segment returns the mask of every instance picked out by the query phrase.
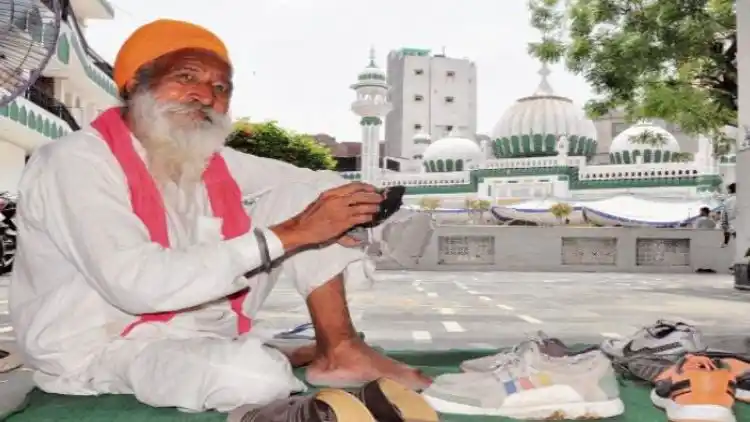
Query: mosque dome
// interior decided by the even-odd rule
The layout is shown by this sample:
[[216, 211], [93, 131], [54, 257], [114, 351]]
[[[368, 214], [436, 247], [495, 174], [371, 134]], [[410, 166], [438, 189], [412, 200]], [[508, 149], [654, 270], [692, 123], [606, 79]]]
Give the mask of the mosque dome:
[[378, 67], [375, 61], [375, 53], [374, 48], [370, 48], [370, 59], [369, 63], [366, 68], [361, 71], [358, 75], [358, 83], [365, 83], [372, 82], [380, 84], [386, 83], [386, 72]]
[[623, 131], [614, 138], [611, 144], [609, 152], [610, 164], [626, 164], [671, 162], [681, 151], [677, 139], [666, 130], [650, 122], [643, 121]]
[[423, 155], [423, 166], [427, 172], [440, 172], [463, 171], [481, 162], [484, 157], [480, 148], [475, 142], [470, 139], [452, 136], [448, 136], [433, 143], [426, 149]]
[[553, 156], [558, 154], [557, 146], [559, 136], [564, 135], [568, 136], [568, 156], [591, 156], [596, 153], [597, 143], [597, 133], [593, 122], [585, 117], [584, 112], [569, 99], [555, 94], [548, 80], [549, 70], [545, 64], [540, 72], [542, 80], [534, 95], [520, 99], [505, 112], [494, 128], [492, 135], [494, 155], [499, 158], [507, 158]]
[[431, 136], [428, 134], [424, 132], [417, 132], [412, 139], [414, 144], [430, 144], [431, 142]]

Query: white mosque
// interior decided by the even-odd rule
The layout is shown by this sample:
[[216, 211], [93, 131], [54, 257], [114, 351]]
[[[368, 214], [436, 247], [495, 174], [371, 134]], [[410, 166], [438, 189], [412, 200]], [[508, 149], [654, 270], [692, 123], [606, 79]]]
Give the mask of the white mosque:
[[407, 187], [407, 204], [417, 205], [425, 196], [438, 199], [443, 210], [463, 208], [467, 198], [489, 200], [501, 214], [523, 210], [536, 213], [548, 211], [552, 203], [567, 202], [577, 209], [584, 204], [600, 203], [617, 212], [631, 208], [632, 221], [650, 220], [640, 215], [649, 208], [681, 214], [659, 217], [654, 220], [682, 221], [697, 214], [700, 207], [706, 204], [715, 209], [725, 185], [734, 181], [735, 154], [715, 158], [710, 138], [699, 136], [697, 154], [684, 154], [675, 136], [658, 125], [643, 120], [618, 134], [609, 146], [609, 164], [591, 165], [591, 159], [597, 152], [597, 129], [578, 105], [555, 92], [548, 81], [549, 71], [545, 66], [540, 72], [541, 82], [532, 95], [520, 99], [501, 115], [491, 135], [491, 141], [477, 141], [472, 137], [455, 134], [433, 140], [429, 133], [418, 133], [413, 139], [415, 146], [421, 147], [421, 159], [400, 159], [402, 172], [377, 168], [382, 119], [388, 114], [386, 75], [372, 60], [352, 87], [358, 95], [352, 110], [361, 117], [363, 150], [362, 171], [342, 173], [346, 178], [363, 180], [381, 186], [403, 185]]

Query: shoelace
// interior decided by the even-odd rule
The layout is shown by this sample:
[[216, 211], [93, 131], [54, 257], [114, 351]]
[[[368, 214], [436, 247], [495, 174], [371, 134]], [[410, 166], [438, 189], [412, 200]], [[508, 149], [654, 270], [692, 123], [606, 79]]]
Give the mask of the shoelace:
[[529, 345], [533, 343], [539, 344], [543, 344], [544, 340], [547, 337], [540, 331], [533, 336], [528, 336], [528, 339], [514, 346], [510, 351], [497, 354], [491, 366], [494, 371], [500, 367], [506, 367], [513, 363], [518, 363], [520, 353]]
[[691, 354], [687, 354], [681, 362], [679, 367], [683, 370], [703, 370], [714, 371], [718, 369], [717, 361], [709, 357], [705, 356]]

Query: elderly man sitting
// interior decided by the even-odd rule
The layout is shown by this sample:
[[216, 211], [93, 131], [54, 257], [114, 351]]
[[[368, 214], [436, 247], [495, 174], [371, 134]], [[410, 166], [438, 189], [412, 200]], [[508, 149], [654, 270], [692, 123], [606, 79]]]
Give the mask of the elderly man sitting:
[[[227, 113], [232, 92], [232, 68], [225, 45], [207, 29], [184, 22], [161, 19], [140, 28], [124, 43], [114, 65], [114, 78], [125, 105], [104, 112], [90, 126], [39, 149], [30, 160], [20, 186], [20, 243], [11, 285], [11, 315], [21, 349], [39, 387], [48, 392], [79, 395], [132, 394], [145, 404], [196, 411], [214, 409], [225, 411], [247, 404], [263, 404], [304, 389], [304, 384], [292, 375], [291, 364], [308, 364], [307, 381], [320, 384], [353, 385], [385, 376], [419, 389], [430, 381], [413, 369], [382, 356], [362, 342], [355, 333], [346, 304], [345, 285], [368, 283], [365, 256], [344, 233], [354, 226], [371, 220], [382, 198], [371, 185], [349, 183], [329, 172], [314, 172], [276, 161], [247, 155], [222, 147], [231, 127]], [[291, 278], [306, 301], [316, 333], [316, 347], [285, 354], [264, 345], [251, 331], [253, 317], [282, 273]], [[249, 217], [242, 205], [242, 196], [261, 193]]]

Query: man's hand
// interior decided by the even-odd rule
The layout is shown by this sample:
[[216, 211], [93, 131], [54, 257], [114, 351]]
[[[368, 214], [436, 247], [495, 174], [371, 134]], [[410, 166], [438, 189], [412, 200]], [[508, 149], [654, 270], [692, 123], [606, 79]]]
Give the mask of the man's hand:
[[304, 247], [321, 245], [337, 240], [346, 232], [355, 226], [370, 222], [378, 211], [378, 207], [383, 198], [374, 186], [362, 183], [351, 183], [324, 192], [301, 213], [289, 220], [270, 229], [281, 239], [287, 252]]

